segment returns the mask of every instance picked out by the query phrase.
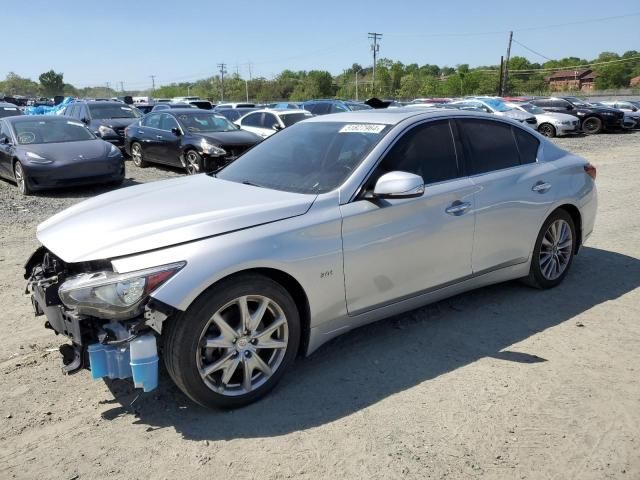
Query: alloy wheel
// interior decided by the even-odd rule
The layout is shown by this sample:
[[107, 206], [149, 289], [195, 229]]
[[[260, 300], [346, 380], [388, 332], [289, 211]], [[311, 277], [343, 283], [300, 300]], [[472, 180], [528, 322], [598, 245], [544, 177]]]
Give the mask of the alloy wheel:
[[26, 191], [26, 181], [24, 176], [24, 172], [21, 163], [17, 162], [14, 167], [14, 177], [20, 192], [24, 194]]
[[246, 395], [267, 382], [280, 366], [285, 356], [288, 344], [288, 322], [283, 310], [273, 299], [259, 295], [251, 295], [237, 298], [217, 310], [207, 323], [201, 335], [196, 355], [197, 366], [201, 377], [207, 387], [219, 394], [227, 396]]
[[186, 154], [186, 167], [188, 175], [193, 175], [200, 172], [200, 160], [198, 156], [195, 152], [191, 151]]
[[548, 137], [554, 137], [555, 135], [554, 129], [552, 125], [544, 124], [546, 125], [542, 125], [539, 129], [539, 131], [543, 136]]
[[139, 167], [141, 165], [142, 161], [142, 154], [141, 147], [137, 144], [133, 144], [131, 152], [132, 160], [135, 165]]
[[573, 250], [573, 242], [571, 228], [567, 222], [563, 219], [559, 219], [550, 224], [545, 233], [540, 247], [539, 262], [540, 270], [543, 276], [548, 280], [552, 281], [561, 276], [566, 269], [570, 261]]

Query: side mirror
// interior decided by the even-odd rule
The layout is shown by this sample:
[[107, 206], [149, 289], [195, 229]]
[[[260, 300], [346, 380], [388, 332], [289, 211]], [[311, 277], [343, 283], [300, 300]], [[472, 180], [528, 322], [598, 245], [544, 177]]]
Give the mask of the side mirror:
[[181, 128], [175, 127], [171, 129], [171, 131], [172, 133], [177, 136], [181, 136], [182, 133], [180, 129]]
[[278, 123], [274, 123], [272, 127], [273, 130], [277, 131], [282, 130], [283, 127], [279, 124]]
[[403, 171], [394, 171], [383, 175], [378, 179], [374, 188], [373, 193], [373, 198], [410, 198], [423, 196], [424, 190], [424, 182], [421, 176]]
[[569, 106], [566, 106], [566, 110], [569, 111], [573, 110], [575, 108], [571, 105], [567, 105]]
[[86, 118], [82, 118], [81, 121], [82, 122], [88, 125], [90, 122], [90, 120], [89, 119], [85, 117]]
[[9, 144], [10, 142], [9, 138], [5, 135], [1, 135], [3, 136], [0, 136], [0, 144]]

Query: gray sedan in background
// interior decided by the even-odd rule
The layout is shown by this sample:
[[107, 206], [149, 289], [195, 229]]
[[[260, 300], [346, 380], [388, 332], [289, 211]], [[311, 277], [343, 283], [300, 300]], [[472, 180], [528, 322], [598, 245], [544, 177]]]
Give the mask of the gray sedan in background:
[[137, 387], [149, 379], [157, 381], [157, 359], [160, 355], [177, 386], [196, 402], [209, 407], [237, 407], [255, 401], [274, 387], [299, 354], [307, 355], [332, 338], [354, 328], [484, 285], [520, 278], [539, 289], [553, 288], [565, 279], [575, 255], [593, 230], [596, 211], [595, 168], [582, 158], [560, 149], [521, 123], [499, 116], [453, 110], [394, 109], [342, 113], [308, 119], [271, 136], [216, 174], [202, 174], [121, 189], [80, 203], [40, 224], [37, 235], [42, 245], [25, 265], [36, 315], [46, 314], [48, 326], [72, 340], [66, 349], [69, 370], [90, 366], [93, 377], [133, 377]]

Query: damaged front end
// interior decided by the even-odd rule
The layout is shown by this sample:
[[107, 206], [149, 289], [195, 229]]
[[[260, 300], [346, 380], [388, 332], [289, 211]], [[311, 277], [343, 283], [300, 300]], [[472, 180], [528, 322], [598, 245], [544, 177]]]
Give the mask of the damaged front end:
[[26, 294], [30, 294], [35, 316], [46, 316], [45, 327], [69, 338], [72, 343], [61, 346], [60, 350], [63, 356], [64, 370], [70, 374], [85, 368], [90, 369], [93, 378], [133, 378], [135, 386], [150, 391], [157, 386], [158, 359], [156, 341], [156, 335], [161, 333], [164, 320], [173, 313], [173, 308], [150, 297], [151, 293], [178, 272], [186, 263], [181, 262], [133, 272], [123, 273], [115, 272], [110, 261], [96, 261], [77, 263], [66, 263], [43, 246], [34, 252], [25, 265], [25, 277], [28, 281]]

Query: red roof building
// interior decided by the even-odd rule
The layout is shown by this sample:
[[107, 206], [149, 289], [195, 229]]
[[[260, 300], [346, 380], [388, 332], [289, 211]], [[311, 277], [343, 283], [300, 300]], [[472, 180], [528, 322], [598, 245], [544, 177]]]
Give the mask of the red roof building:
[[590, 91], [594, 89], [595, 79], [597, 74], [590, 69], [575, 69], [571, 70], [564, 70], [555, 72], [544, 79], [548, 82], [551, 91], [579, 90], [584, 91]]

